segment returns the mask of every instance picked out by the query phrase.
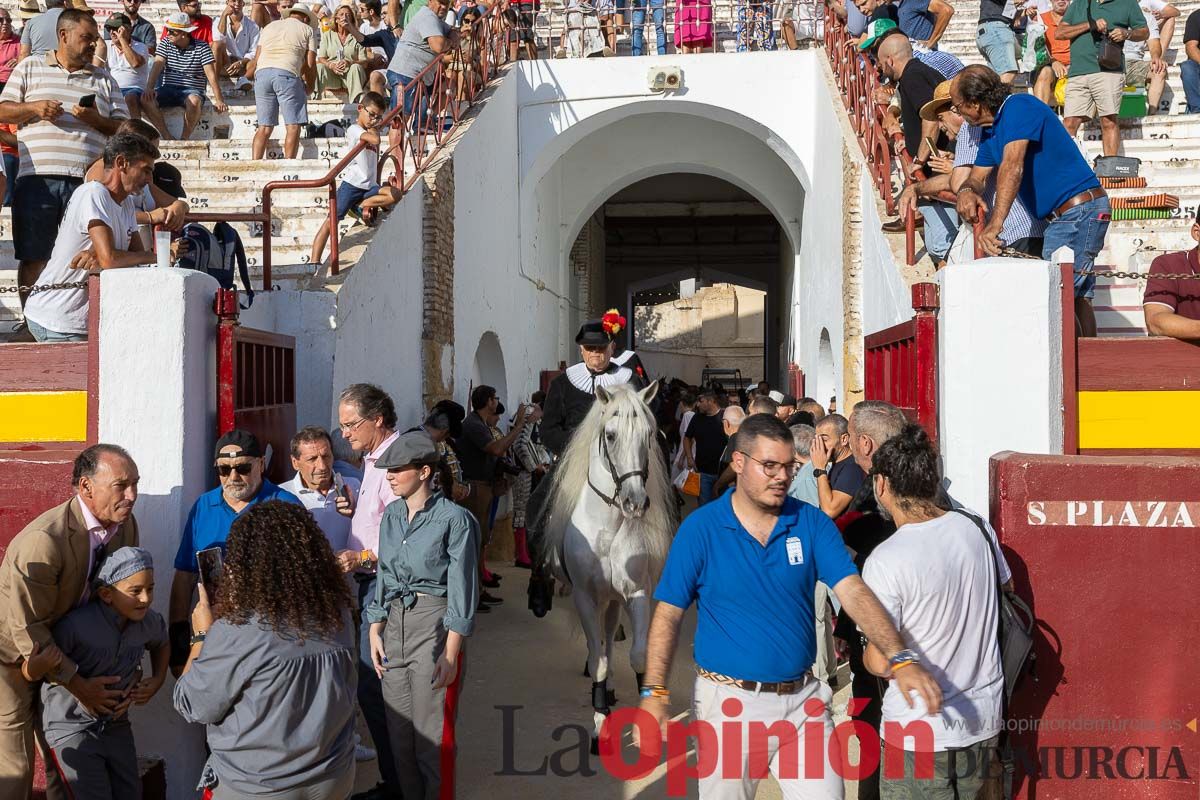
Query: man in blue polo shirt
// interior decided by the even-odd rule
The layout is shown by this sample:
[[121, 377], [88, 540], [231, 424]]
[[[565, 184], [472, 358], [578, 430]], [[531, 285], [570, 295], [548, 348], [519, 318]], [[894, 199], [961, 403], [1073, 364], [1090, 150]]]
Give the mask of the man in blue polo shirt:
[[214, 458], [220, 486], [201, 495], [194, 504], [187, 519], [175, 561], [175, 573], [172, 584], [169, 607], [170, 632], [172, 645], [171, 668], [176, 677], [186, 662], [191, 632], [189, 619], [198, 578], [197, 552], [219, 546], [223, 551], [231, 525], [248, 508], [263, 501], [278, 500], [303, 505], [297, 497], [263, 478], [264, 463], [262, 449], [256, 437], [245, 430], [233, 430], [221, 436], [216, 445]]
[[[894, 678], [904, 697], [915, 691], [934, 715], [940, 710], [941, 689], [902, 640], [876, 597], [860, 578], [833, 523], [817, 509], [786, 495], [795, 468], [792, 434], [783, 422], [768, 415], [752, 415], [744, 421], [736, 437], [732, 465], [738, 477], [735, 489], [692, 513], [678, 530], [655, 594], [658, 602], [650, 629], [642, 708], [662, 723], [669, 717], [669, 693], [666, 686], [684, 612], [696, 601], [698, 620], [694, 643], [696, 670], [693, 715], [718, 731], [717, 741], [701, 736], [699, 762], [721, 765], [699, 781], [700, 798], [753, 798], [758, 781], [748, 767], [766, 762], [789, 798], [842, 798], [842, 776], [830, 765], [828, 744], [833, 728], [828, 706], [833, 697], [828, 685], [810, 675], [815, 655], [814, 593], [817, 579], [829, 585], [867, 637], [895, 666]], [[755, 721], [770, 726], [785, 721], [797, 729], [797, 748], [780, 748], [779, 737], [767, 737], [766, 752], [752, 749], [748, 731]], [[722, 752], [722, 722], [738, 721], [743, 738], [738, 753]], [[816, 747], [802, 740], [819, 725], [826, 740]], [[810, 748], [824, 755], [822, 765], [803, 763]], [[819, 714], [805, 704], [811, 698], [819, 700]], [[784, 763], [795, 753], [799, 764]], [[740, 773], [730, 773], [740, 761]]]
[[[963, 221], [973, 221], [991, 212], [978, 242], [988, 255], [1000, 255], [1003, 247], [1000, 237], [1005, 220], [1018, 194], [1035, 219], [1049, 221], [1044, 234], [1042, 258], [1048, 260], [1064, 245], [1074, 252], [1075, 286], [1075, 310], [1079, 335], [1095, 336], [1096, 324], [1091, 302], [1095, 290], [1094, 263], [1103, 246], [1111, 216], [1109, 198], [1068, 132], [1050, 107], [1032, 95], [1009, 95], [1009, 88], [993, 70], [981, 65], [972, 65], [959, 74], [951, 84], [951, 105], [968, 123], [986, 128], [970, 176], [959, 189], [957, 207]], [[998, 167], [994, 204], [990, 210], [981, 197], [989, 174]]]

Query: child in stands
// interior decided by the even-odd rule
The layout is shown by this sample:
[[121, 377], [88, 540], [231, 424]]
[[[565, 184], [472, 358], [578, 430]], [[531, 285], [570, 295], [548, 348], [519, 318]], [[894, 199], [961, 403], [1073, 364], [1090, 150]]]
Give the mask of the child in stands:
[[[341, 173], [342, 180], [336, 192], [336, 218], [340, 221], [354, 208], [360, 208], [364, 212], [374, 209], [390, 208], [401, 198], [401, 191], [389, 185], [381, 186], [378, 181], [378, 167], [381, 123], [388, 108], [387, 100], [377, 92], [369, 91], [361, 94], [356, 121], [346, 131], [349, 148], [362, 141], [367, 144]], [[329, 222], [327, 218], [314, 238], [310, 259], [312, 265], [322, 265], [326, 245], [330, 235]]]
[[[99, 569], [90, 600], [65, 616], [52, 628], [55, 645], [25, 662], [30, 681], [42, 678], [64, 654], [78, 664], [78, 680], [112, 676], [116, 678], [107, 688], [110, 695], [107, 708], [87, 708], [63, 685], [46, 683], [42, 689], [44, 735], [53, 752], [54, 762], [76, 800], [135, 798], [142, 792], [136, 750], [128, 714], [130, 704], [146, 704], [162, 686], [167, 672], [169, 653], [167, 628], [162, 616], [150, 608], [154, 594], [154, 573], [150, 552], [138, 547], [124, 547], [111, 554]], [[143, 653], [151, 651], [152, 676], [142, 678]]]

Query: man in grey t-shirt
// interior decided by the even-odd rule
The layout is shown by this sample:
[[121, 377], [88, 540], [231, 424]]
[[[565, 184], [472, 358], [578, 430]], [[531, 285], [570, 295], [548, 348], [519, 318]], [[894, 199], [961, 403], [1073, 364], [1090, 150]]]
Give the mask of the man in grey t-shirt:
[[22, 60], [30, 55], [41, 56], [51, 50], [55, 50], [58, 45], [56, 28], [58, 18], [64, 9], [64, 0], [46, 0], [46, 11], [31, 19], [25, 26], [22, 32], [19, 52], [19, 56]]
[[[447, 0], [430, 0], [427, 5], [419, 10], [405, 29], [398, 43], [392, 59], [388, 66], [389, 80], [394, 81], [398, 76], [405, 87], [439, 55], [448, 54], [451, 44], [451, 29], [443, 20], [448, 8]], [[432, 72], [423, 78], [427, 85], [433, 84]], [[393, 93], [397, 84], [393, 83]]]

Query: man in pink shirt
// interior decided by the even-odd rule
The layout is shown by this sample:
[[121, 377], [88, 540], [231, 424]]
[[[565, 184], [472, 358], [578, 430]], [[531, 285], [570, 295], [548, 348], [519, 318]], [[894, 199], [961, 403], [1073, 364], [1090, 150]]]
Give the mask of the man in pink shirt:
[[[377, 460], [398, 437], [396, 430], [397, 418], [392, 399], [380, 387], [361, 383], [349, 386], [339, 395], [338, 422], [343, 437], [354, 450], [363, 454], [363, 476], [358, 496], [353, 498], [354, 508], [346, 550], [338, 554], [343, 570], [355, 572], [359, 610], [363, 614], [375, 594], [380, 522], [386, 506], [397, 499], [386, 480], [386, 471], [375, 466]], [[370, 627], [364, 616], [360, 630], [358, 699], [377, 751], [382, 784], [375, 789], [380, 797], [400, 797], [399, 780], [390, 746], [381, 681], [372, 664], [368, 632]]]

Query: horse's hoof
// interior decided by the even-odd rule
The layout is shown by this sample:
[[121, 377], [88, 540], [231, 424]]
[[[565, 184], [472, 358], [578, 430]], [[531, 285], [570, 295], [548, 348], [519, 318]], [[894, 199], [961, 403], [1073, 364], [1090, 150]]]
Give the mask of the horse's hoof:
[[590, 669], [589, 668], [589, 664], [586, 659], [583, 669], [583, 677], [591, 677]]
[[592, 738], [590, 741], [590, 754], [594, 756], [599, 756], [599, 738]]
[[627, 637], [624, 630], [623, 625], [619, 625], [614, 637], [614, 641], [618, 642], [625, 641]]
[[611, 690], [607, 690], [606, 695], [606, 699], [609, 706], [616, 705], [617, 699], [615, 691]]

